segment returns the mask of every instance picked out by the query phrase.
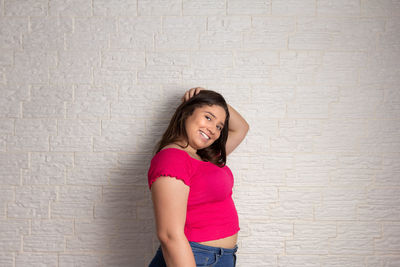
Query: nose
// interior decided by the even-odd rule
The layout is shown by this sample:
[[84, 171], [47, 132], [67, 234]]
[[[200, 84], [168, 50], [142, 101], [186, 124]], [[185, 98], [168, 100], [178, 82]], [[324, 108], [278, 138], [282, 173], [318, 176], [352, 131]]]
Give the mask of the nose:
[[215, 135], [217, 126], [215, 125], [208, 127], [208, 130], [211, 135]]

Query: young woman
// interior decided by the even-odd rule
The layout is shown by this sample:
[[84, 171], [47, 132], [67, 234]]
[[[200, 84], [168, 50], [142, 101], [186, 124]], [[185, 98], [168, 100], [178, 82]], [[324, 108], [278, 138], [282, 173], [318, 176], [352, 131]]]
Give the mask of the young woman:
[[236, 263], [237, 239], [239, 229], [239, 222], [237, 212], [232, 198], [233, 176], [226, 163], [226, 156], [232, 152], [242, 141], [248, 132], [249, 126], [242, 116], [228, 104], [220, 94], [198, 87], [187, 91], [182, 98], [182, 103], [176, 110], [165, 133], [157, 146], [156, 153], [152, 160], [148, 173], [148, 181], [152, 196], [158, 238], [161, 244], [149, 267], [167, 266], [172, 267], [194, 267], [199, 266], [234, 267]]

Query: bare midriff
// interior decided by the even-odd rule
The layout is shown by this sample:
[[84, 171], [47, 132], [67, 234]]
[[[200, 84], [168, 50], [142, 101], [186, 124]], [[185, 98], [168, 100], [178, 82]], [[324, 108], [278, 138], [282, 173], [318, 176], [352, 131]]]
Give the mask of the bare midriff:
[[201, 242], [197, 242], [197, 243], [209, 246], [226, 248], [230, 249], [234, 248], [237, 243], [238, 235], [236, 232], [234, 235], [220, 239], [207, 241]]

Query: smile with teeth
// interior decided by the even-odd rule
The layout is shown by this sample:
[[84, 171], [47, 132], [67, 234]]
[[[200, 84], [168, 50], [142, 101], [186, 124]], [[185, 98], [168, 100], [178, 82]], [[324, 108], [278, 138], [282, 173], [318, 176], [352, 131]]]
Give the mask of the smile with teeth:
[[209, 136], [204, 133], [205, 132], [200, 131], [201, 135], [206, 139], [208, 140], [211, 138]]

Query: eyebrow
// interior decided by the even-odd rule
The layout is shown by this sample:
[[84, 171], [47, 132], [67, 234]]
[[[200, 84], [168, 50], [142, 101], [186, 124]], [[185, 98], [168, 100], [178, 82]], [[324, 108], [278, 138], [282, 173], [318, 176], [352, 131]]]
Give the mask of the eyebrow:
[[[216, 116], [212, 113], [208, 111], [204, 111], [214, 117], [216, 120]], [[224, 123], [220, 122], [220, 123], [222, 126], [223, 127], [224, 127]]]

